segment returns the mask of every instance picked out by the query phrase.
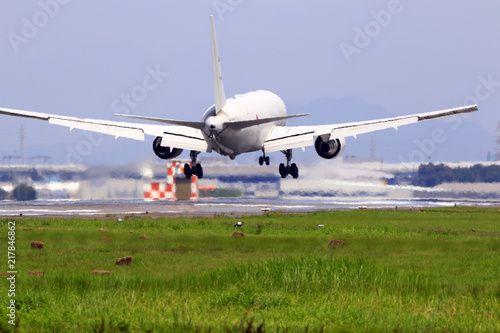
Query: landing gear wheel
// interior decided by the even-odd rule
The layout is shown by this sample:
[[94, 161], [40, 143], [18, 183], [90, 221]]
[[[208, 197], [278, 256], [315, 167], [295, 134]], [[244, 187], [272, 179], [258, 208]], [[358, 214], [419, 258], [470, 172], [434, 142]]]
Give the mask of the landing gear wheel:
[[291, 174], [294, 179], [297, 179], [299, 174], [298, 172], [298, 168], [296, 164], [294, 163], [292, 163], [290, 169], [289, 173]]
[[184, 166], [184, 174], [186, 177], [186, 179], [190, 179], [193, 173], [189, 164], [187, 162]]
[[287, 169], [283, 163], [280, 163], [279, 168], [279, 172], [281, 176], [281, 178], [286, 178], [286, 177], [288, 174]]
[[279, 166], [279, 172], [282, 178], [286, 178], [287, 175], [291, 175], [294, 179], [297, 179], [299, 175], [298, 166], [294, 163], [290, 164], [292, 157], [292, 149], [287, 149], [289, 150], [282, 150], [282, 153], [284, 153], [287, 161], [286, 166], [282, 162]]
[[201, 179], [203, 178], [203, 169], [201, 165], [200, 164], [196, 164], [195, 169], [195, 173], [198, 178]]
[[270, 165], [270, 160], [269, 156], [265, 156], [267, 157], [264, 157], [265, 164], [268, 166]]
[[261, 156], [259, 158], [259, 165], [261, 165], [261, 167], [264, 163], [264, 158], [265, 157]]
[[184, 173], [186, 177], [186, 179], [190, 179], [193, 175], [197, 176], [199, 179], [203, 178], [203, 170], [201, 166], [197, 161], [197, 157], [200, 153], [199, 151], [195, 151], [191, 150], [190, 153], [191, 163], [192, 167], [190, 167], [190, 165], [186, 163], [184, 166]]

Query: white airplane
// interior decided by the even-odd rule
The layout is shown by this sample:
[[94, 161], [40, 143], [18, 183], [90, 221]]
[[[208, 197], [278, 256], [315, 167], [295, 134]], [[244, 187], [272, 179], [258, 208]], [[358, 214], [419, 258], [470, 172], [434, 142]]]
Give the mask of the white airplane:
[[145, 140], [145, 134], [154, 136], [153, 150], [160, 159], [171, 159], [180, 155], [184, 149], [190, 151], [191, 165], [186, 164], [184, 170], [187, 179], [194, 175], [203, 178], [203, 170], [196, 157], [202, 152], [215, 152], [233, 159], [239, 154], [257, 151], [263, 151], [258, 163], [269, 165], [270, 161], [266, 154], [278, 151], [284, 153], [287, 162], [279, 164], [279, 173], [283, 179], [290, 175], [294, 178], [298, 178], [298, 169], [295, 163], [291, 163], [292, 149], [313, 146], [320, 157], [330, 159], [340, 156], [345, 148], [345, 138], [388, 128], [396, 129], [400, 126], [427, 120], [470, 112], [477, 111], [477, 106], [473, 105], [431, 112], [375, 120], [347, 123], [310, 126], [286, 126], [286, 119], [305, 116], [309, 114], [287, 115], [285, 104], [275, 93], [261, 90], [250, 92], [227, 99], [225, 96], [213, 17], [210, 15], [210, 22], [215, 103], [204, 114], [200, 122], [185, 121], [132, 115], [115, 114], [124, 117], [150, 121], [176, 126], [144, 124], [80, 118], [13, 109], [0, 108], [1, 114], [45, 120], [53, 124], [91, 131], [139, 140]]

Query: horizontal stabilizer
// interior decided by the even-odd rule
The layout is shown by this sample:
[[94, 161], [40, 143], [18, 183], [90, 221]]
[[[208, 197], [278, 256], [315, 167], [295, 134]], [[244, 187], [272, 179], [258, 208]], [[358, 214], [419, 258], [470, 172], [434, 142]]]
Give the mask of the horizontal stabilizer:
[[168, 119], [163, 118], [151, 117], [132, 115], [118, 114], [114, 114], [117, 116], [135, 119], [152, 121], [169, 124], [176, 125], [184, 126], [197, 129], [203, 129], [206, 125], [202, 122], [195, 122], [178, 120]]
[[299, 114], [297, 115], [292, 115], [276, 117], [258, 119], [250, 120], [239, 121], [229, 122], [225, 122], [224, 125], [230, 128], [235, 129], [240, 129], [258, 125], [283, 120], [300, 117], [308, 116], [310, 114]]

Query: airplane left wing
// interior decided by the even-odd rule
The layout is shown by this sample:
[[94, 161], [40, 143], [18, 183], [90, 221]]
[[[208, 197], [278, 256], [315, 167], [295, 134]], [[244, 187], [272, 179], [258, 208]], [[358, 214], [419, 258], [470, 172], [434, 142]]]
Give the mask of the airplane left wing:
[[71, 131], [75, 128], [85, 130], [111, 135], [116, 138], [123, 137], [144, 141], [145, 135], [159, 136], [163, 137], [164, 142], [175, 142], [175, 148], [193, 150], [207, 152], [208, 146], [205, 141], [201, 130], [189, 127], [181, 126], [168, 126], [145, 124], [92, 119], [56, 115], [52, 114], [21, 110], [0, 108], [0, 114], [43, 120], [47, 121], [52, 124], [68, 127]]
[[267, 153], [282, 150], [297, 148], [304, 148], [308, 146], [314, 145], [314, 137], [321, 136], [328, 136], [325, 139], [345, 137], [357, 137], [357, 135], [385, 129], [392, 128], [397, 130], [399, 126], [410, 124], [422, 121], [477, 111], [477, 105], [471, 105], [469, 106], [461, 107], [424, 113], [367, 121], [337, 124], [310, 126], [276, 126], [269, 134], [264, 143], [264, 151]]

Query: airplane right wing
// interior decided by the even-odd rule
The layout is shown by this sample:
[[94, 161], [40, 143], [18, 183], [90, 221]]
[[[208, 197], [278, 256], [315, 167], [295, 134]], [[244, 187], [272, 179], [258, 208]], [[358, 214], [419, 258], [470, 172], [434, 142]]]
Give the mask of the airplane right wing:
[[3, 108], [0, 108], [0, 114], [43, 120], [47, 121], [52, 124], [68, 127], [71, 131], [75, 128], [85, 130], [111, 135], [116, 138], [123, 137], [144, 141], [146, 135], [158, 136], [163, 137], [162, 141], [175, 148], [205, 152], [209, 151], [208, 146], [200, 129], [183, 126], [169, 126], [146, 124], [113, 121], [62, 116], [52, 114], [29, 111]]
[[310, 126], [277, 126], [272, 129], [264, 143], [264, 151], [267, 153], [282, 150], [297, 148], [304, 148], [308, 146], [314, 145], [314, 137], [323, 136], [327, 140], [334, 138], [357, 137], [357, 135], [385, 129], [392, 128], [396, 129], [400, 126], [433, 119], [471, 112], [477, 111], [477, 105], [472, 105], [468, 106], [424, 113], [367, 121], [337, 124]]

